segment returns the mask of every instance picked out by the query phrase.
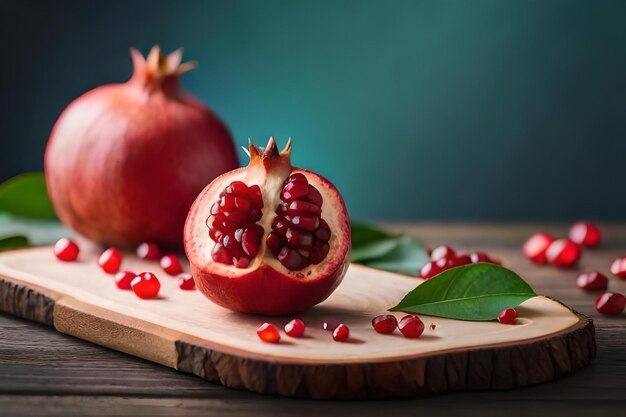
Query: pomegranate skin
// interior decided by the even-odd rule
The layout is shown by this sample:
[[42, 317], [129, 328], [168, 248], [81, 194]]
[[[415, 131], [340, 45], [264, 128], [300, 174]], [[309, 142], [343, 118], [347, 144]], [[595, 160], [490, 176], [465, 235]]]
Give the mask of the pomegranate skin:
[[45, 154], [45, 172], [48, 190], [56, 213], [64, 224], [91, 240], [107, 245], [129, 248], [147, 240], [165, 247], [182, 248], [184, 223], [189, 209], [195, 198], [205, 185], [219, 175], [238, 166], [234, 144], [226, 127], [212, 112], [195, 99], [178, 88], [178, 73], [150, 72], [150, 55], [147, 64], [134, 52], [135, 73], [127, 83], [106, 85], [95, 89], [78, 98], [65, 109], [52, 130]]

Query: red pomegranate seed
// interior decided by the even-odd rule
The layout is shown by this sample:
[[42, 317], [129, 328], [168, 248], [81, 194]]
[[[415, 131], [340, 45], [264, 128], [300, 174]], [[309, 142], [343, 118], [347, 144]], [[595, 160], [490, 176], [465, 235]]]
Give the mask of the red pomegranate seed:
[[183, 270], [178, 259], [176, 255], [170, 254], [162, 257], [160, 261], [160, 265], [163, 270], [168, 274], [172, 276], [176, 276], [182, 273]]
[[440, 259], [446, 258], [450, 258], [456, 256], [456, 253], [451, 247], [444, 245], [437, 247], [433, 249], [431, 253], [430, 258], [432, 261], [436, 261]]
[[349, 328], [344, 324], [339, 324], [335, 330], [333, 332], [333, 339], [338, 342], [342, 342], [346, 341], [349, 337]]
[[266, 322], [260, 326], [257, 330], [257, 334], [260, 339], [264, 342], [269, 343], [279, 343], [280, 339], [280, 335], [277, 327], [273, 324]]
[[419, 338], [422, 334], [424, 330], [424, 324], [418, 316], [410, 314], [403, 317], [400, 321], [398, 326], [400, 330], [404, 337], [409, 338]]
[[420, 272], [420, 277], [424, 279], [429, 279], [437, 275], [442, 272], [446, 269], [445, 260], [444, 258], [444, 262], [440, 262], [443, 260], [435, 261], [428, 261], [421, 267]]
[[294, 319], [287, 323], [284, 328], [285, 332], [288, 336], [297, 338], [301, 337], [304, 333], [306, 327], [303, 321], [299, 319]]
[[472, 263], [491, 263], [499, 265], [501, 264], [501, 262], [484, 252], [476, 251], [478, 252], [473, 252], [469, 255]]
[[454, 267], [466, 265], [472, 263], [470, 256], [466, 255], [461, 255], [457, 256], [454, 256], [446, 259], [446, 269], [454, 268]]
[[430, 331], [435, 331], [436, 328], [436, 324], [432, 323], [431, 323], [429, 327], [430, 329]]
[[514, 324], [517, 316], [516, 310], [512, 308], [508, 308], [501, 311], [498, 316], [498, 321], [503, 324]]
[[160, 251], [159, 247], [155, 244], [151, 243], [143, 243], [138, 246], [136, 250], [136, 254], [140, 259], [149, 260], [158, 260], [160, 257]]
[[582, 245], [589, 247], [594, 247], [599, 245], [601, 241], [601, 233], [599, 228], [595, 224], [586, 222], [576, 222], [570, 230], [569, 235], [570, 240], [577, 244]]
[[127, 271], [122, 271], [117, 273], [116, 273], [114, 278], [117, 286], [120, 289], [127, 290], [131, 290], [131, 283], [137, 275], [134, 273]]
[[579, 259], [581, 255], [581, 251], [579, 245], [567, 239], [559, 239], [551, 243], [546, 252], [546, 258], [548, 262], [555, 266], [564, 268], [573, 266]]
[[626, 256], [624, 256], [614, 260], [611, 265], [610, 268], [611, 273], [619, 278], [624, 279], [626, 279]]
[[546, 252], [548, 248], [554, 240], [554, 238], [546, 233], [537, 233], [528, 239], [523, 246], [523, 251], [527, 258], [531, 260], [532, 262], [540, 264], [544, 264], [547, 262], [546, 257]]
[[72, 262], [76, 260], [78, 256], [79, 252], [79, 248], [77, 244], [72, 240], [65, 238], [61, 238], [63, 239], [58, 240], [54, 246], [53, 252], [58, 259], [65, 262]]
[[180, 289], [183, 290], [194, 290], [195, 288], [195, 282], [191, 274], [185, 273], [181, 273], [178, 277], [178, 284]]
[[323, 323], [323, 329], [329, 331], [333, 331], [338, 327], [339, 323], [335, 318], [327, 318]]
[[580, 288], [587, 290], [606, 290], [608, 283], [608, 279], [602, 274], [598, 272], [584, 272], [579, 275], [576, 281], [576, 285]]
[[103, 252], [99, 258], [98, 263], [101, 268], [107, 273], [112, 274], [116, 273], [119, 269], [122, 261], [122, 257], [120, 251], [115, 248], [108, 248]]
[[376, 332], [383, 334], [389, 334], [393, 333], [396, 328], [397, 328], [398, 324], [396, 317], [392, 315], [380, 315], [372, 318], [372, 324]]
[[617, 315], [621, 314], [624, 310], [626, 306], [626, 298], [622, 294], [609, 292], [605, 292], [598, 297], [595, 302], [595, 307], [598, 312], [602, 314], [609, 315]]
[[145, 299], [149, 299], [154, 298], [158, 295], [160, 288], [160, 283], [157, 277], [153, 273], [147, 272], [143, 272], [136, 276], [131, 282], [131, 287], [134, 293], [140, 298]]

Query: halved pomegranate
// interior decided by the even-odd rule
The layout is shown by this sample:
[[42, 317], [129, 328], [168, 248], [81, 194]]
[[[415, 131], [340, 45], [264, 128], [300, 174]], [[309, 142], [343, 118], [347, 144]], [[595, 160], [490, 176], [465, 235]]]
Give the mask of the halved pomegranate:
[[250, 162], [248, 166], [231, 171], [218, 177], [202, 191], [192, 206], [185, 225], [185, 249], [197, 287], [207, 298], [219, 305], [236, 311], [274, 315], [288, 314], [302, 311], [325, 300], [340, 283], [347, 269], [350, 249], [350, 230], [348, 214], [340, 193], [328, 180], [313, 172], [292, 167], [290, 159], [291, 141], [279, 154], [274, 139], [270, 138], [267, 146], [263, 151], [253, 145], [249, 145]]

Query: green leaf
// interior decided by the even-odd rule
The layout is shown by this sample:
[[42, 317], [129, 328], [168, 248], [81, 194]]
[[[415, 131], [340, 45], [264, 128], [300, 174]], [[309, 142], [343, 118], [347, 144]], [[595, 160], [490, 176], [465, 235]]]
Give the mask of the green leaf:
[[16, 235], [18, 236], [12, 236], [0, 238], [0, 251], [2, 251], [19, 248], [28, 247], [29, 243], [28, 239], [24, 236]]
[[56, 217], [48, 196], [44, 177], [43, 173], [33, 173], [22, 174], [8, 180], [0, 185], [0, 211], [4, 211], [18, 216], [41, 219], [55, 219]]
[[501, 310], [517, 306], [524, 301], [537, 295], [527, 283], [515, 273], [499, 265], [484, 263], [479, 263], [449, 269], [422, 283], [406, 295], [401, 302], [390, 310], [413, 312], [428, 315], [464, 320], [473, 320], [480, 321], [496, 319]]
[[0, 236], [12, 236], [19, 235], [27, 237], [30, 245], [42, 245], [51, 244], [63, 237], [71, 237], [74, 233], [63, 225], [57, 220], [46, 220], [27, 218], [14, 216], [4, 213], [0, 213]]
[[372, 243], [373, 242], [383, 240], [394, 237], [394, 235], [380, 229], [367, 225], [361, 223], [351, 222], [351, 234], [352, 246], [353, 248]]
[[399, 238], [388, 238], [386, 239], [374, 241], [357, 246], [353, 246], [351, 257], [352, 262], [358, 263], [382, 258], [393, 250], [399, 246]]
[[372, 259], [365, 262], [366, 265], [376, 268], [410, 275], [418, 275], [419, 271], [422, 266], [428, 259], [428, 255], [421, 244], [416, 240], [408, 236], [402, 236], [395, 239], [397, 244], [395, 248], [386, 254], [376, 259]]

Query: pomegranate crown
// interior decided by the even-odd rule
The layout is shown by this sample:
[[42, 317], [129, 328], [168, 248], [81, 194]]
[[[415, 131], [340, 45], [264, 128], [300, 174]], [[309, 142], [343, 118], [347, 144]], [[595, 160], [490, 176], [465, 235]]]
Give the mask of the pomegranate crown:
[[156, 77], [177, 76], [195, 68], [198, 64], [194, 61], [182, 63], [183, 48], [178, 49], [165, 56], [158, 45], [154, 45], [146, 58], [135, 48], [130, 47], [130, 52], [134, 67], [135, 72], [139, 72]]
[[267, 146], [264, 148], [258, 147], [252, 144], [251, 139], [249, 139], [249, 145], [248, 149], [242, 146], [242, 149], [247, 153], [250, 158], [250, 165], [262, 164], [264, 167], [268, 168], [272, 165], [283, 164], [291, 165], [290, 156], [292, 147], [291, 142], [291, 138], [289, 138], [283, 150], [279, 152], [275, 141], [273, 137], [270, 137]]

